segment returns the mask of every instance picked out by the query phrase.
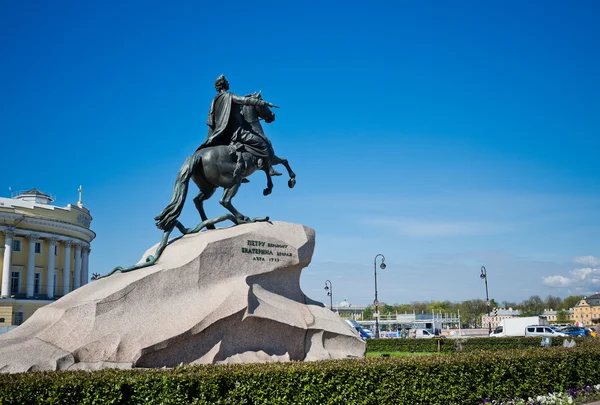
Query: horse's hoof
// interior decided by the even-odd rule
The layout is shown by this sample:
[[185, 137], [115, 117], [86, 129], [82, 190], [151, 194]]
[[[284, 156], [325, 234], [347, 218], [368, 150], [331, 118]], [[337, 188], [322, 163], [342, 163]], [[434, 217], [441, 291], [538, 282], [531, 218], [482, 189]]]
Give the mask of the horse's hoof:
[[271, 192], [272, 190], [268, 188], [267, 188], [263, 190], [263, 195], [266, 196], [270, 194], [271, 194]]
[[251, 222], [250, 218], [245, 216], [241, 216], [243, 217], [237, 218], [237, 224], [245, 224]]
[[267, 222], [269, 221], [269, 217], [268, 216], [266, 217], [259, 217], [252, 219], [251, 223], [252, 222]]
[[289, 188], [294, 188], [294, 187], [296, 183], [296, 179], [294, 178], [292, 178], [288, 180], [288, 184]]

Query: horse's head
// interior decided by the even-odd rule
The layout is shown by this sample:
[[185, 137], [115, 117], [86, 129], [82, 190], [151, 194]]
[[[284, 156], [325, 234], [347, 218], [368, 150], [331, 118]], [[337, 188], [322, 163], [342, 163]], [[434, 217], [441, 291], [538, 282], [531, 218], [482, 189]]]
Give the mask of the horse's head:
[[[256, 112], [257, 118], [261, 118], [265, 120], [266, 123], [272, 123], [275, 119], [275, 115], [270, 108], [265, 105], [260, 105], [253, 107], [249, 108], [254, 108]], [[257, 99], [262, 100], [262, 95], [260, 90], [259, 92], [248, 95], [248, 97]]]

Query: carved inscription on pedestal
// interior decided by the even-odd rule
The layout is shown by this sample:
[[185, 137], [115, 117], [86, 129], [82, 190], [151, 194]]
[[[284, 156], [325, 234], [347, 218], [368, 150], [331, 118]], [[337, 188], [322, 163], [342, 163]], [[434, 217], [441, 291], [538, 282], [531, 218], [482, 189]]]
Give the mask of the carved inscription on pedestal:
[[293, 257], [292, 253], [288, 251], [288, 245], [255, 240], [246, 240], [246, 246], [241, 248], [241, 253], [252, 255], [252, 261], [260, 261], [279, 262], [282, 257]]

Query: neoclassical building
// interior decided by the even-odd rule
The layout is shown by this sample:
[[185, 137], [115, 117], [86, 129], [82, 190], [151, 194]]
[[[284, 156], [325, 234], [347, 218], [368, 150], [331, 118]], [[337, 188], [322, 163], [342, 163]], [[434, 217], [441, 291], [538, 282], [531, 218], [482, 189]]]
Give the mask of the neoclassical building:
[[595, 294], [588, 297], [582, 297], [582, 299], [574, 308], [574, 320], [580, 325], [589, 325], [596, 324], [600, 323], [600, 293], [596, 292]]
[[36, 189], [32, 189], [25, 192], [17, 193], [11, 198], [0, 198], [0, 265], [2, 269], [0, 276], [0, 326], [18, 325], [30, 317], [38, 308], [51, 302], [88, 282], [89, 278], [89, 264], [90, 244], [96, 235], [90, 228], [92, 218], [88, 209], [83, 206], [80, 188], [80, 198], [77, 204], [60, 207], [52, 205], [54, 198]]

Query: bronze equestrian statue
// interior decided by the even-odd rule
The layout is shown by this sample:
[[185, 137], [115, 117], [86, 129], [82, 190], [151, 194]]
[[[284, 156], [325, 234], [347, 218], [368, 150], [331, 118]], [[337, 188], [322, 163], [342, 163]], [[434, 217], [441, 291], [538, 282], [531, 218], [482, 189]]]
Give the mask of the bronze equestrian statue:
[[[267, 178], [267, 187], [263, 192], [264, 196], [270, 194], [273, 187], [271, 176], [280, 174], [273, 170], [272, 165], [283, 164], [289, 173], [288, 187], [293, 188], [296, 182], [296, 176], [290, 167], [286, 159], [277, 157], [270, 142], [264, 133], [260, 120], [270, 123], [275, 120], [275, 115], [270, 108], [279, 108], [263, 99], [260, 92], [241, 97], [229, 92], [229, 83], [222, 74], [215, 82], [215, 88], [218, 93], [212, 101], [207, 122], [209, 128], [207, 140], [198, 148], [194, 154], [186, 159], [177, 176], [170, 202], [156, 218], [156, 226], [164, 231], [161, 242], [154, 255], [147, 256], [145, 263], [126, 268], [118, 267], [106, 276], [109, 276], [117, 271], [126, 272], [153, 265], [158, 259], [169, 242], [168, 237], [176, 227], [183, 234], [197, 233], [204, 228], [213, 229], [215, 224], [229, 219], [237, 225], [251, 222], [268, 221], [268, 217], [250, 219], [236, 210], [231, 201], [246, 178], [258, 170], [263, 170]], [[186, 199], [190, 179], [199, 187], [199, 193], [193, 200], [202, 220], [195, 228], [185, 228], [178, 220]], [[218, 188], [224, 188], [224, 193], [219, 203], [231, 213], [208, 219], [204, 210], [203, 202], [211, 197]]]

